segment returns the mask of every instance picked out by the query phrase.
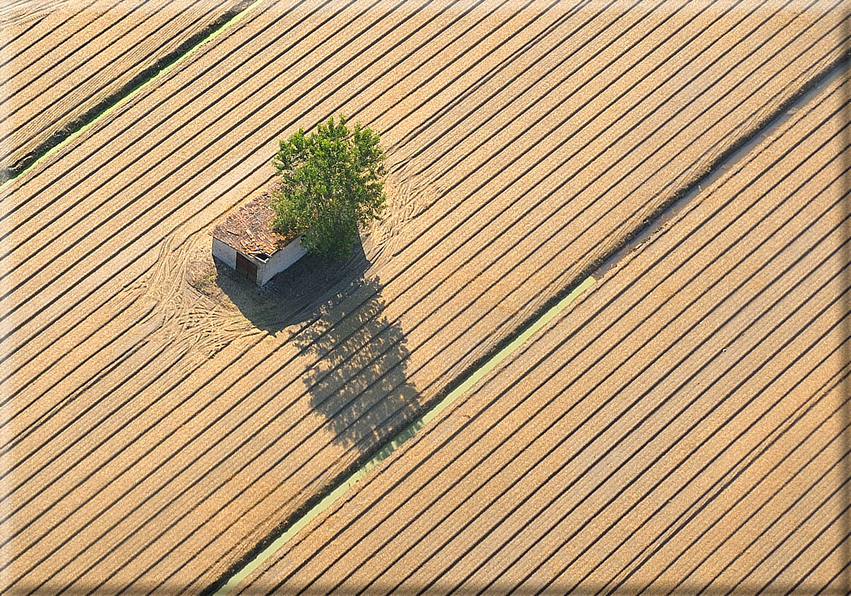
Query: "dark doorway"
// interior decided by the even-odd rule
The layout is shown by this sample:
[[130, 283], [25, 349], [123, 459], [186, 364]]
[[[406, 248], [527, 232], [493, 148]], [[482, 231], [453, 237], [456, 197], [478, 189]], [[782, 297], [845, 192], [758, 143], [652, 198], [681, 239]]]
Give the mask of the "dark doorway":
[[256, 283], [257, 275], [257, 266], [247, 258], [237, 252], [236, 259], [236, 270], [245, 276], [253, 282]]

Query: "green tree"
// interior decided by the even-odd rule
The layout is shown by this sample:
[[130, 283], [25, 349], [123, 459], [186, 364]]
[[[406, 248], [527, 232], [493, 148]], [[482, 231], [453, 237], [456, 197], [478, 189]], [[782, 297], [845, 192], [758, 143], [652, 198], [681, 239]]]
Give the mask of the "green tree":
[[379, 143], [379, 134], [357, 123], [349, 130], [346, 117], [341, 114], [337, 122], [332, 116], [313, 133], [307, 135], [302, 128], [286, 140], [281, 140], [273, 163], [282, 184], [271, 200], [276, 215], [272, 228], [286, 236], [303, 233], [302, 244], [307, 251], [328, 258], [344, 258], [350, 254], [358, 236], [358, 229], [381, 217], [386, 201], [383, 185], [385, 155]]

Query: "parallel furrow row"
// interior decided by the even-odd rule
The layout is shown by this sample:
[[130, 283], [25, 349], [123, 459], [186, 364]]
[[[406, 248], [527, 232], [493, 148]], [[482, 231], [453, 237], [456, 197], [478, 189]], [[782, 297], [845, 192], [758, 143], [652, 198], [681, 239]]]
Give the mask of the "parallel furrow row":
[[[201, 588], [241, 555], [232, 548], [235, 536], [247, 549], [401, 424], [587, 267], [603, 257], [648, 214], [677, 195], [700, 172], [684, 171], [672, 158], [693, 146], [691, 155], [705, 168], [717, 156], [711, 147], [732, 147], [842, 53], [839, 21], [829, 11], [815, 10], [812, 20], [746, 3], [719, 11], [665, 2], [600, 13], [554, 6], [490, 14], [470, 2], [467, 14], [448, 6], [339, 7], [343, 16], [296, 7], [286, 20], [277, 6], [259, 11], [140, 101], [91, 132], [90, 137], [3, 197], [4, 246], [14, 246], [3, 279], [5, 361], [14, 372], [7, 379], [6, 472], [8, 548], [22, 559], [7, 558], [11, 575], [35, 587], [46, 582], [128, 586], [141, 581], [180, 581]], [[266, 183], [269, 148], [281, 133], [342, 109], [372, 123], [392, 144], [393, 175], [427, 191], [419, 216], [407, 223], [362, 284], [280, 337], [240, 338], [195, 369], [183, 352], [138, 337], [97, 336], [85, 359], [87, 370], [108, 369], [80, 394], [78, 381], [58, 384], [42, 371], [72, 365], [81, 352], [58, 357], [60, 345], [87, 346], [78, 326], [118, 316], [108, 305], [148, 272], [157, 270], [164, 237], [180, 249], [242, 195]], [[147, 298], [130, 295], [122, 325], [146, 319]], [[117, 157], [89, 170], [73, 167], [108, 145]], [[444, 129], [455, 150], [440, 153], [431, 142]], [[287, 21], [305, 36], [293, 42], [274, 28]], [[435, 114], [431, 126], [401, 142], [419, 123]], [[692, 104], [702, 118], [687, 119], [679, 114]], [[776, 77], [795, 82], [777, 96]], [[488, 49], [472, 43], [495, 30]], [[246, 63], [233, 66], [227, 58], [238, 50]], [[343, 32], [345, 22], [360, 24], [357, 35]], [[26, 224], [33, 217], [48, 223], [36, 231]], [[203, 95], [186, 102], [178, 94], [191, 90]], [[268, 61], [268, 47], [288, 46]], [[143, 158], [155, 150], [163, 157], [152, 163]], [[738, 101], [712, 107], [727, 94]], [[157, 527], [156, 535], [140, 535], [143, 527]], [[233, 175], [223, 182], [217, 172], [222, 167]], [[276, 461], [259, 463], [274, 448]], [[678, 72], [692, 69], [686, 85]]]
[[848, 209], [851, 148], [848, 144], [849, 82], [836, 84], [792, 121], [784, 132], [759, 146], [743, 165], [695, 198], [695, 204], [528, 345], [514, 360], [490, 375], [465, 402], [441, 416], [432, 429], [401, 450], [387, 466], [246, 580], [243, 593], [386, 593], [552, 591], [562, 593], [744, 593], [840, 590], [848, 551], [849, 410], [848, 381], [851, 214]]
[[198, 1], [174, 3], [170, 0], [136, 0], [122, 3], [97, 0], [87, 5], [55, 6], [35, 25], [29, 23], [5, 44], [0, 87], [0, 169], [13, 174], [22, 170], [37, 156], [79, 128], [118, 97], [153, 74], [174, 55], [184, 52], [188, 45], [211, 27], [238, 12], [240, 2], [236, 0]]

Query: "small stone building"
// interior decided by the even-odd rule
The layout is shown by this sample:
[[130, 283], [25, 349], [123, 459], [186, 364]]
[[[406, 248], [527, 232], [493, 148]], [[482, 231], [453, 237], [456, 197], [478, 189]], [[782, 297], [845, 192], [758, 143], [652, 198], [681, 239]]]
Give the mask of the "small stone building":
[[271, 227], [275, 214], [269, 203], [269, 196], [265, 193], [241, 207], [213, 230], [212, 251], [213, 256], [235, 269], [260, 286], [264, 285], [276, 274], [284, 270], [304, 256], [305, 252], [300, 243], [300, 236], [289, 239], [273, 231]]

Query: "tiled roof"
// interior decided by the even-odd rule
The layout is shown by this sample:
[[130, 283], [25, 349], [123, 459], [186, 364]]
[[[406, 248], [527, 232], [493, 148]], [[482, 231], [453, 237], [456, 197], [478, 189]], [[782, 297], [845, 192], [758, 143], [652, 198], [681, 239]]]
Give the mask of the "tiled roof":
[[273, 231], [271, 225], [274, 219], [275, 214], [269, 203], [270, 196], [268, 192], [263, 193], [242, 206], [228, 217], [225, 221], [214, 228], [213, 235], [217, 239], [244, 254], [255, 255], [263, 253], [269, 256], [292, 241]]

